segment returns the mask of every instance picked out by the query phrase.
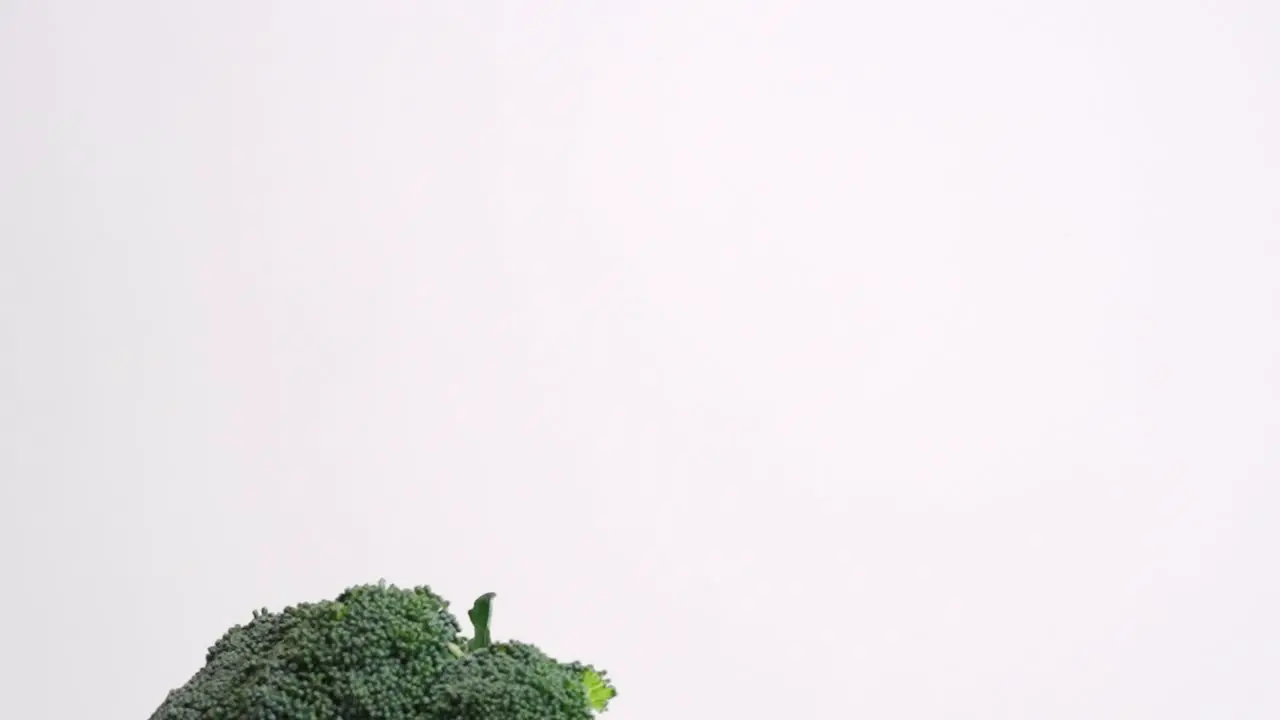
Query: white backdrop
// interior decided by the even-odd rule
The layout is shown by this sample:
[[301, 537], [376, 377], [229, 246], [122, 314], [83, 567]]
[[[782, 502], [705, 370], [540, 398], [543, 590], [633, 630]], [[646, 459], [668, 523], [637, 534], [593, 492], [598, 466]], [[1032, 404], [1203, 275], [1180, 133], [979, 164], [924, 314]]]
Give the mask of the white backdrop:
[[464, 606], [481, 591], [497, 590], [496, 631], [608, 667], [622, 689], [611, 718], [1179, 719], [1280, 717], [1280, 531], [1280, 3], [1218, 1], [589, 2], [11, 1], [0, 4], [0, 597], [4, 714], [22, 718], [140, 720], [200, 666], [206, 646], [255, 608], [330, 597], [351, 583], [428, 583]]

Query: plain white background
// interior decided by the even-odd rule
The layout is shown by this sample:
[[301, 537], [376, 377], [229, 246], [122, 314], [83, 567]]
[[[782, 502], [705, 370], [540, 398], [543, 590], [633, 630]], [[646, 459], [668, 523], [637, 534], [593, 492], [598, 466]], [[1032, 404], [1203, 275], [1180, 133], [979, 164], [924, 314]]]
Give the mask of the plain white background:
[[1239, 1], [565, 2], [90, 2], [0, 2], [0, 571], [0, 695], [13, 718], [140, 720], [201, 665], [206, 647], [254, 608], [331, 597], [354, 582], [428, 583], [460, 604], [495, 590], [497, 632], [608, 667], [622, 689], [611, 718], [1181, 719], [1280, 718], [1280, 59], [1280, 3]]

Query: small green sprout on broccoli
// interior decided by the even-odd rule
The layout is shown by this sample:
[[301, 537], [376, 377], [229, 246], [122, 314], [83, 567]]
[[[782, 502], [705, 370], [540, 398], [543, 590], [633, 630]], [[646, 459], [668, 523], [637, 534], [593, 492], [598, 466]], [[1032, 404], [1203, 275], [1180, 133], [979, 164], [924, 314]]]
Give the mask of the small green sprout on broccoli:
[[489, 628], [492, 612], [492, 601], [497, 593], [490, 592], [482, 595], [476, 599], [468, 615], [473, 625], [475, 635], [469, 644], [469, 649], [473, 650], [491, 645], [491, 638]]
[[604, 671], [582, 663], [556, 661], [531, 644], [516, 641], [494, 642], [490, 630], [494, 592], [481, 595], [468, 613], [475, 635], [467, 640], [445, 601], [426, 587], [402, 589], [382, 584], [351, 587], [334, 600], [293, 606], [278, 613], [255, 611], [248, 625], [232, 627], [207, 653], [205, 666], [181, 687], [171, 692], [150, 720], [592, 720], [618, 694]]

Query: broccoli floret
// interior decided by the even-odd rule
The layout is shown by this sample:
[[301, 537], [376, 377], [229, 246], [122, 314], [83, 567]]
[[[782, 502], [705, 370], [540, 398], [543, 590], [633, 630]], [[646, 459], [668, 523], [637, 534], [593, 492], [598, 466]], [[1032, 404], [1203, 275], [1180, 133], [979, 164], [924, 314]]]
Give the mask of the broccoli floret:
[[230, 629], [207, 653], [205, 666], [180, 688], [171, 692], [150, 720], [588, 720], [617, 694], [603, 672], [582, 664], [556, 662], [533, 645], [516, 642], [492, 644], [488, 629], [493, 592], [480, 596], [469, 614], [475, 628], [475, 638], [466, 639], [447, 602], [425, 586], [403, 589], [381, 584], [350, 587], [335, 600], [291, 606], [278, 613], [255, 612], [252, 622]]
[[426, 717], [453, 720], [591, 720], [595, 713], [584, 677], [589, 668], [575, 663], [561, 663], [549, 657], [535, 646], [518, 642], [507, 642], [487, 645], [472, 652], [446, 668], [433, 685], [427, 705]]
[[182, 687], [172, 692], [150, 720], [394, 720], [419, 718], [429, 684], [444, 666], [457, 660], [447, 647], [457, 639], [460, 628], [444, 601], [427, 587], [405, 589], [375, 585], [350, 587], [335, 600], [290, 607], [279, 613], [259, 612], [249, 624], [232, 628], [209, 650], [204, 668]]

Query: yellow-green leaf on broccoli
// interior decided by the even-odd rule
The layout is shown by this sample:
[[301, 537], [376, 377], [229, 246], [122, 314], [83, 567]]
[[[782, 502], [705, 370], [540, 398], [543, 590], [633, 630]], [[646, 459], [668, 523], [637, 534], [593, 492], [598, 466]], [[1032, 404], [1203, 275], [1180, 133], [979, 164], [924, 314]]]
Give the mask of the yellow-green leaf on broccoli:
[[617, 695], [616, 689], [611, 685], [603, 674], [594, 670], [588, 669], [583, 674], [582, 680], [587, 692], [588, 699], [592, 708], [598, 712], [606, 710], [610, 700]]

